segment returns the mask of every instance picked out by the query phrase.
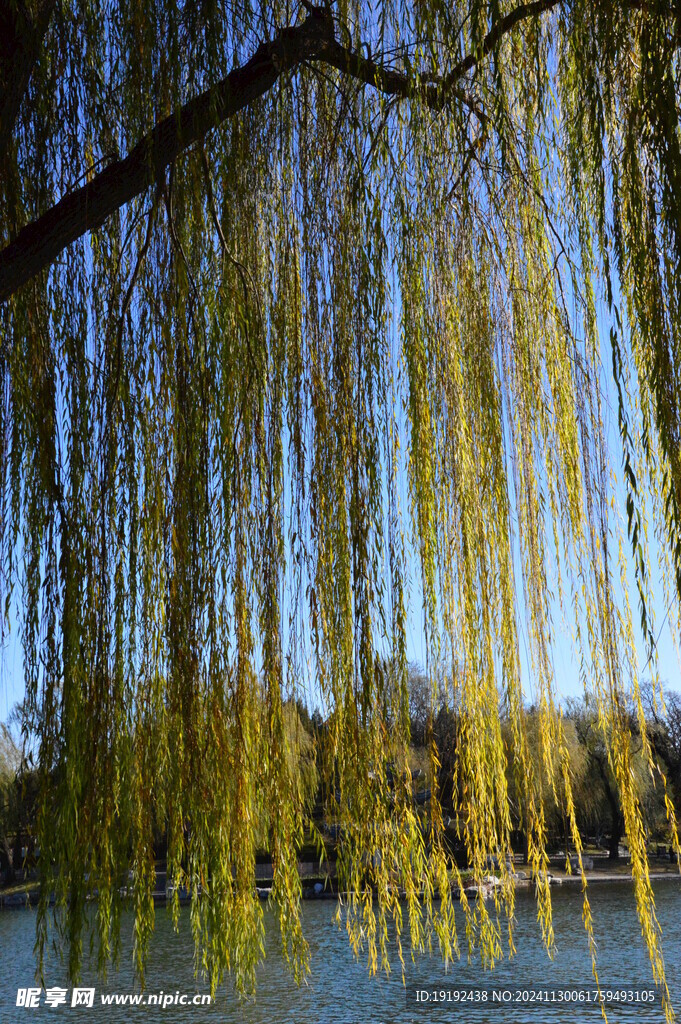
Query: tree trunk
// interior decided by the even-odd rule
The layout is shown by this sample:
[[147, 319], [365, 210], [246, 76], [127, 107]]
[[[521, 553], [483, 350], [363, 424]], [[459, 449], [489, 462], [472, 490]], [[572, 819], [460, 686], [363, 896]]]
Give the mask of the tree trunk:
[[613, 811], [612, 824], [609, 847], [609, 860], [619, 860], [619, 847], [623, 833], [624, 825], [623, 818], [621, 813], [618, 808], [617, 811]]
[[16, 878], [16, 874], [19, 869], [23, 870], [22, 845], [22, 834], [20, 829], [17, 829], [14, 840], [11, 862], [11, 868], [14, 878]]
[[7, 865], [5, 875], [5, 884], [8, 885], [12, 884], [15, 880], [14, 861], [14, 855], [12, 845], [7, 836], [3, 843], [6, 863]]

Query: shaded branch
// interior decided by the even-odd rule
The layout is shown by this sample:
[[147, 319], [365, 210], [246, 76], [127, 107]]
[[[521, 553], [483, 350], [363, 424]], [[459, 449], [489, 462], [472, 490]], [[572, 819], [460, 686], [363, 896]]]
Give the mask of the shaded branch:
[[[417, 96], [433, 110], [443, 110], [456, 99], [470, 107], [484, 126], [486, 116], [472, 96], [457, 86], [459, 80], [497, 46], [502, 37], [522, 21], [534, 17], [560, 4], [565, 0], [534, 0], [519, 6], [496, 23], [475, 53], [469, 54], [440, 80], [389, 69], [343, 46], [336, 38], [331, 12], [307, 3], [308, 16], [302, 24], [282, 29], [273, 40], [260, 45], [250, 60], [155, 126], [126, 156], [95, 175], [86, 185], [66, 195], [56, 205], [25, 227], [0, 253], [0, 301], [6, 300], [25, 283], [50, 265], [69, 244], [90, 230], [98, 229], [106, 218], [162, 178], [163, 172], [180, 154], [212, 130], [268, 92], [282, 73], [291, 71], [306, 62], [320, 61], [385, 94], [404, 99]], [[629, 6], [643, 8], [645, 0], [628, 0]]]
[[467, 55], [454, 67], [445, 80], [445, 84], [450, 84], [458, 80], [465, 74], [476, 66], [484, 57], [489, 55], [498, 45], [502, 38], [520, 22], [529, 18], [538, 16], [559, 5], [564, 0], [534, 0], [534, 2], [525, 3], [516, 8], [505, 16], [499, 19], [484, 39], [478, 50]]
[[32, 72], [39, 57], [45, 35], [56, 5], [56, 0], [42, 0], [37, 5], [35, 17], [31, 18], [22, 0], [0, 0], [0, 154], [4, 153], [9, 144], [21, 104], [29, 83]]
[[255, 101], [272, 87], [282, 72], [318, 55], [333, 29], [326, 19], [309, 16], [302, 25], [282, 30], [275, 40], [260, 45], [251, 59], [212, 88], [204, 92], [155, 126], [126, 157], [111, 164], [80, 189], [68, 194], [46, 213], [21, 230], [17, 236], [0, 254], [0, 302], [6, 299], [23, 284], [51, 264], [63, 249], [86, 232], [100, 227], [107, 217], [160, 179], [165, 169], [186, 149], [205, 136], [207, 132]]

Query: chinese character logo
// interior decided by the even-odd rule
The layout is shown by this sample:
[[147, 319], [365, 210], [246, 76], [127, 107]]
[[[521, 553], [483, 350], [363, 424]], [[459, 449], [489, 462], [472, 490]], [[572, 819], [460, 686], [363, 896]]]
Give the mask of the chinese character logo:
[[40, 999], [41, 987], [35, 988], [18, 988], [17, 993], [16, 1006], [26, 1008], [37, 1008], [40, 1004]]
[[67, 989], [58, 987], [54, 987], [50, 988], [47, 988], [45, 994], [45, 1005], [55, 1007], [66, 1004]]
[[92, 1007], [94, 1003], [95, 988], [80, 988], [76, 987], [72, 990], [71, 1007], [79, 1006]]

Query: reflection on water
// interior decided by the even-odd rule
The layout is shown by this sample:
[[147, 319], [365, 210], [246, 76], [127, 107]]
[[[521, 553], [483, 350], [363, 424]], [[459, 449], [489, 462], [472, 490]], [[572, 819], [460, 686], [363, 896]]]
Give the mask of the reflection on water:
[[[506, 993], [500, 998], [516, 1000], [518, 991], [538, 991], [593, 990], [586, 939], [581, 922], [581, 901], [576, 888], [553, 890], [556, 955], [550, 962], [541, 944], [534, 901], [527, 894], [518, 893], [516, 939], [518, 951], [512, 962], [504, 959], [492, 973], [483, 973], [478, 965], [456, 962], [447, 974], [437, 956], [420, 958], [408, 968], [408, 982], [424, 991], [485, 989], [488, 1002], [456, 1004], [454, 993], [446, 1003], [408, 1004], [398, 969], [392, 977], [369, 978], [365, 966], [354, 961], [345, 935], [333, 923], [335, 903], [325, 901], [304, 903], [304, 926], [311, 950], [312, 973], [306, 986], [297, 989], [280, 961], [277, 928], [271, 915], [266, 913], [266, 960], [258, 971], [257, 999], [240, 1004], [229, 982], [220, 989], [213, 1006], [102, 1006], [101, 995], [136, 993], [130, 965], [132, 918], [124, 917], [121, 967], [102, 984], [92, 971], [85, 971], [82, 986], [96, 986], [94, 1007], [71, 1007], [71, 989], [55, 956], [51, 959], [46, 978], [47, 985], [67, 988], [67, 1006], [48, 1008], [43, 991], [38, 1010], [16, 1007], [17, 988], [34, 985], [32, 952], [35, 922], [33, 911], [7, 911], [0, 913], [0, 946], [4, 968], [0, 975], [0, 1021], [7, 1022], [57, 1018], [85, 1022], [223, 1021], [250, 1024], [316, 1024], [322, 1020], [350, 1024], [357, 1022], [497, 1021], [501, 1024], [600, 1021], [600, 1010], [595, 1004], [579, 1003], [492, 1004], [491, 989]], [[595, 923], [602, 989], [646, 992], [652, 989], [650, 970], [635, 914], [632, 887], [624, 883], [594, 885], [590, 894]], [[193, 978], [192, 947], [187, 911], [183, 912], [179, 934], [175, 933], [165, 910], [159, 907], [147, 976], [147, 994], [207, 993], [208, 985]], [[681, 962], [680, 914], [681, 890], [678, 881], [664, 881], [656, 884], [657, 909], [664, 934], [663, 946], [674, 1005], [681, 1009], [681, 980], [675, 981]], [[614, 1022], [665, 1020], [656, 992], [654, 1005], [613, 1003], [607, 1016]]]

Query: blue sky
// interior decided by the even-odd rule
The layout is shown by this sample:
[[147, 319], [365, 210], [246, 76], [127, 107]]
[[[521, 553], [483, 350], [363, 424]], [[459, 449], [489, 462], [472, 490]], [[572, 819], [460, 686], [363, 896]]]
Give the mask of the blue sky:
[[[10, 608], [9, 627], [5, 634], [0, 665], [0, 720], [6, 720], [14, 704], [24, 696], [23, 661], [18, 622], [17, 588]], [[663, 605], [655, 539], [651, 534], [651, 556], [653, 591], [655, 601], [654, 614], [660, 679], [665, 690], [681, 690], [681, 670], [674, 646], [667, 610]], [[582, 687], [569, 633], [562, 627], [560, 611], [556, 605], [554, 612], [553, 668], [557, 693], [561, 698], [581, 695]], [[407, 653], [409, 660], [423, 666], [427, 656], [421, 606], [420, 568], [413, 553], [409, 565], [409, 613], [407, 627]], [[630, 550], [626, 531], [624, 492], [622, 488], [621, 456], [616, 415], [616, 400], [608, 393], [606, 384], [606, 428], [613, 467], [620, 487], [616, 494], [625, 550]], [[530, 667], [529, 644], [525, 625], [521, 615], [519, 619], [520, 655], [526, 696], [530, 702], [534, 697]], [[642, 680], [650, 676], [650, 669], [644, 670], [647, 658], [638, 623], [637, 599], [632, 571], [630, 577], [630, 597]], [[400, 481], [400, 500], [404, 515], [408, 506], [406, 473], [402, 473]], [[602, 330], [603, 345], [609, 348], [606, 331]], [[607, 383], [609, 376], [606, 371], [603, 378]], [[516, 579], [521, 579], [518, 567]], [[607, 354], [604, 348], [604, 365]]]
[[[601, 339], [606, 422], [605, 426], [611, 455], [611, 463], [620, 485], [616, 493], [625, 549], [629, 550], [626, 528], [624, 492], [621, 487], [622, 479], [621, 449], [616, 414], [617, 402], [610, 371], [609, 316], [601, 302], [599, 321]], [[0, 665], [0, 720], [6, 720], [12, 706], [25, 695], [15, 590], [4, 640]], [[654, 614], [660, 677], [666, 690], [681, 690], [681, 671], [662, 597], [655, 540], [651, 533], [650, 541], [653, 590], [655, 599]], [[563, 627], [558, 607], [554, 611], [553, 667], [557, 693], [562, 697], [580, 695], [582, 687], [569, 633]], [[407, 626], [407, 653], [409, 660], [423, 666], [427, 656], [421, 609], [422, 601], [419, 567], [413, 553], [409, 563], [410, 589], [409, 616]], [[521, 615], [519, 621], [520, 656], [527, 696], [530, 701], [533, 695], [527, 632]], [[639, 664], [642, 668], [648, 660], [637, 623], [637, 600], [633, 577], [630, 572], [630, 600], [636, 632]], [[406, 473], [402, 472], [400, 483], [400, 499], [403, 516], [406, 520], [409, 503], [407, 491]], [[399, 297], [394, 317], [399, 319]], [[516, 566], [516, 579], [522, 578]], [[619, 304], [620, 297], [617, 292], [614, 297]], [[642, 670], [642, 679], [650, 673]], [[403, 436], [407, 433], [399, 426]]]

